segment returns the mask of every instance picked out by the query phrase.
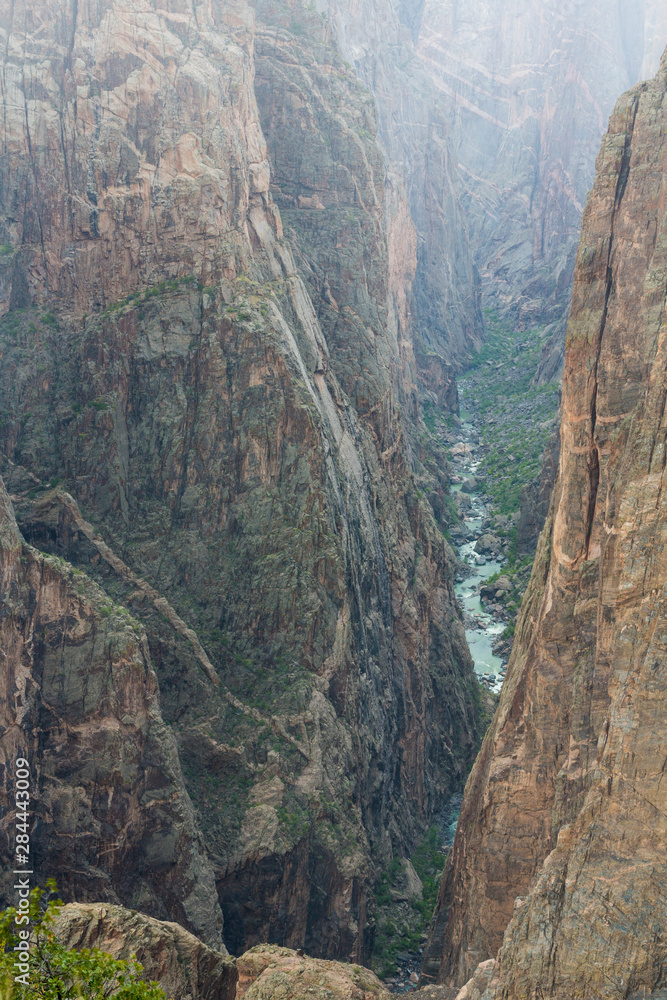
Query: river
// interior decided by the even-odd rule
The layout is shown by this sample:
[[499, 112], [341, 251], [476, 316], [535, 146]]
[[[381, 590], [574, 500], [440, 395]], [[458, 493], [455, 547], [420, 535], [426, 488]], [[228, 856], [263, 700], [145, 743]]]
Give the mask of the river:
[[[476, 553], [475, 545], [479, 536], [484, 533], [484, 525], [491, 509], [479, 486], [465, 489], [471, 499], [470, 507], [463, 513], [467, 539], [456, 546], [462, 565], [456, 576], [455, 594], [463, 612], [466, 637], [478, 679], [489, 690], [498, 694], [502, 687], [506, 669], [505, 661], [493, 653], [492, 647], [506, 627], [506, 621], [487, 612], [482, 605], [479, 590], [486, 580], [501, 569], [501, 562]], [[476, 428], [472, 423], [463, 421], [459, 426], [450, 461], [453, 493], [461, 492], [462, 481], [475, 478], [481, 462], [482, 452]], [[418, 988], [410, 980], [410, 975], [418, 976], [421, 964], [422, 948], [417, 951], [406, 951], [398, 955], [399, 972], [385, 983], [392, 994], [407, 994]], [[435, 821], [438, 827], [441, 849], [446, 852], [452, 847], [462, 798], [460, 793], [451, 798]]]
[[[467, 571], [460, 572], [456, 577], [455, 594], [464, 613], [466, 637], [474, 664], [475, 673], [488, 689], [496, 693], [500, 692], [505, 675], [506, 663], [493, 652], [492, 647], [506, 626], [506, 621], [487, 612], [481, 602], [479, 589], [482, 584], [501, 569], [501, 562], [480, 555], [474, 550], [477, 539], [483, 532], [483, 525], [489, 514], [489, 505], [477, 488], [469, 491], [472, 506], [465, 511], [464, 522], [467, 532], [467, 541], [458, 547], [458, 554]], [[475, 427], [471, 424], [463, 421], [451, 460], [453, 493], [461, 491], [461, 480], [475, 477], [481, 461], [480, 447], [476, 440]]]

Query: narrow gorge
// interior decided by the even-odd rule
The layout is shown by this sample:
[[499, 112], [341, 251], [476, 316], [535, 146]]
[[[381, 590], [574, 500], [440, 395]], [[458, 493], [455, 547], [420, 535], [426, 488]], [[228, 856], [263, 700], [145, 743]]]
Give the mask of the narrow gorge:
[[[2, 131], [0, 162], [0, 895], [3, 907], [17, 907], [18, 844], [29, 843], [32, 935], [29, 985], [13, 976], [13, 909], [5, 910], [0, 980], [9, 1000], [45, 995], [42, 916], [52, 950], [141, 962], [152, 1000], [370, 1000], [408, 992], [417, 1000], [661, 1000], [667, 995], [665, 774], [665, 513], [667, 66], [667, 12], [653, 0], [460, 3], [456, 0], [169, 0], [0, 0]], [[29, 822], [17, 829], [17, 760], [29, 774]], [[124, 996], [121, 977], [98, 997]], [[75, 973], [70, 989], [97, 994]]]

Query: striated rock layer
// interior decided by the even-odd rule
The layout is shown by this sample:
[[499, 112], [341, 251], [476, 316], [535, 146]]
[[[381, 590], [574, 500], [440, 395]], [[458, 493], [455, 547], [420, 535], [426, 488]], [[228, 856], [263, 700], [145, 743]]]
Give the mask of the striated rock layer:
[[[0, 159], [0, 451], [7, 484], [25, 539], [93, 576], [115, 607], [128, 606], [147, 636], [164, 721], [171, 727], [194, 814], [189, 852], [197, 852], [201, 834], [224, 916], [224, 941], [236, 953], [266, 939], [328, 957], [369, 955], [372, 881], [378, 865], [407, 850], [466, 772], [483, 714], [450, 577], [453, 556], [413, 475], [404, 422], [415, 397], [408, 292], [413, 267], [391, 249], [401, 212], [392, 210], [371, 102], [352, 71], [316, 32], [305, 41], [239, 0], [74, 4], [18, 1], [0, 11], [6, 56], [2, 66], [3, 150]], [[128, 902], [157, 916], [175, 916], [165, 880], [145, 904], [104, 880], [115, 864], [110, 829], [93, 876], [82, 866], [77, 885], [63, 884], [55, 815], [42, 796], [36, 806], [44, 834], [42, 871], [59, 878], [66, 897]], [[54, 716], [40, 718], [45, 739], [61, 748], [63, 795], [77, 758], [77, 737]], [[104, 817], [98, 801], [68, 819], [70, 834], [82, 844]], [[65, 687], [79, 667], [66, 649], [58, 672]], [[138, 828], [151, 812], [151, 798], [137, 797]], [[133, 861], [125, 869], [130, 892], [141, 883]], [[269, 140], [269, 158], [256, 99], [254, 73]], [[289, 216], [288, 239], [271, 188]], [[213, 899], [206, 921], [220, 922]]]
[[[39, 803], [38, 819], [31, 833], [31, 857], [34, 870], [56, 878], [63, 893], [80, 899], [102, 897], [178, 921], [220, 947], [222, 922], [212, 869], [198, 836], [193, 806], [185, 790], [175, 740], [160, 715], [157, 682], [144, 629], [125, 609], [117, 605], [87, 576], [57, 557], [47, 556], [26, 545], [20, 535], [5, 488], [0, 479], [0, 560], [2, 607], [0, 638], [2, 687], [0, 752], [3, 764], [2, 851], [6, 859], [14, 841], [14, 810], [10, 808], [15, 760], [24, 756], [32, 761], [31, 797]], [[3, 866], [2, 891], [5, 899], [12, 897], [12, 863]]]
[[423, 4], [384, 0], [318, 0], [341, 50], [374, 95], [378, 110], [380, 137], [388, 158], [386, 213], [391, 277], [413, 273], [410, 283], [393, 283], [399, 299], [404, 293], [412, 313], [413, 341], [420, 388], [441, 406], [457, 411], [454, 373], [482, 340], [483, 324], [480, 308], [479, 280], [469, 245], [465, 214], [461, 207], [458, 165], [452, 142], [448, 106], [419, 59], [416, 47]]
[[425, 67], [450, 110], [461, 176], [461, 199], [469, 231], [472, 254], [479, 269], [486, 303], [501, 309], [508, 308], [522, 324], [559, 321], [557, 357], [562, 365], [563, 326], [569, 304], [581, 213], [594, 176], [594, 158], [618, 93], [655, 72], [667, 38], [667, 9], [661, 0], [580, 0], [576, 2], [503, 0], [427, 0], [421, 6], [417, 49]]
[[665, 767], [667, 516], [665, 487], [667, 447], [667, 218], [664, 210], [667, 187], [667, 54], [655, 79], [628, 92], [617, 105], [597, 163], [595, 184], [585, 211], [567, 339], [562, 404], [561, 456], [552, 509], [539, 543], [534, 571], [518, 624], [515, 645], [497, 713], [467, 785], [450, 866], [444, 877], [424, 971], [461, 984], [486, 959], [462, 997], [596, 998], [662, 995], [667, 981], [665, 863], [667, 843]]

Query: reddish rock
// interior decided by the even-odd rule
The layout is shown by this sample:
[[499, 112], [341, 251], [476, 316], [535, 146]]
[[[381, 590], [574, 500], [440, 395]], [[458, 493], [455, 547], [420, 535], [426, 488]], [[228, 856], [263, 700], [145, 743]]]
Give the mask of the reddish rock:
[[618, 102], [598, 160], [595, 184], [584, 215], [567, 341], [563, 390], [560, 468], [551, 512], [539, 542], [534, 570], [518, 623], [515, 644], [496, 716], [468, 782], [450, 864], [444, 878], [426, 958], [426, 970], [461, 985], [479, 963], [493, 959], [502, 944], [490, 985], [476, 973], [464, 996], [566, 998], [659, 995], [666, 973], [667, 896], [660, 890], [667, 839], [665, 769], [665, 693], [667, 689], [667, 637], [664, 596], [667, 583], [667, 495], [665, 488], [667, 365], [667, 237], [664, 204], [667, 173], [667, 55], [656, 79], [629, 92]]

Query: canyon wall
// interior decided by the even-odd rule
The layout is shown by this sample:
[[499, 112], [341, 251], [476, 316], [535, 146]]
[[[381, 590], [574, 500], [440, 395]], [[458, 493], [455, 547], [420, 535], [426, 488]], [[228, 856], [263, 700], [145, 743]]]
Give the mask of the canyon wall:
[[[72, 623], [65, 597], [56, 610], [66, 624], [47, 628], [44, 648], [20, 647], [21, 674], [38, 679], [55, 656], [54, 692], [42, 686], [31, 710], [42, 735], [28, 740], [32, 767], [38, 770], [42, 743], [59, 756], [40, 781], [36, 807], [42, 847], [40, 874], [59, 878], [64, 896], [126, 903], [160, 917], [175, 916], [212, 940], [224, 914], [224, 940], [235, 953], [264, 940], [308, 949], [311, 955], [369, 957], [373, 880], [379, 866], [410, 847], [469, 767], [484, 714], [451, 582], [454, 557], [414, 476], [405, 420], [416, 406], [410, 291], [417, 263], [416, 237], [378, 143], [374, 104], [322, 27], [303, 38], [307, 12], [293, 6], [253, 10], [242, 0], [56, 4], [18, 2], [0, 9], [5, 57], [1, 71], [4, 140], [0, 164], [0, 450], [7, 489], [26, 543], [63, 559], [67, 576], [100, 594], [81, 626]], [[79, 747], [81, 725], [87, 733], [96, 726], [128, 741], [138, 761], [155, 725], [165, 735], [148, 778], [135, 768], [127, 779], [137, 839], [167, 793], [180, 816], [181, 841], [163, 846], [185, 888], [195, 861], [217, 889], [200, 914], [180, 916], [169, 878], [142, 888], [143, 871], [128, 848], [123, 886], [116, 879], [115, 826], [105, 826], [107, 805], [85, 783], [110, 781], [102, 743]], [[125, 713], [112, 694], [70, 710], [67, 691], [79, 691], [84, 638], [100, 660], [95, 675], [113, 677], [115, 660], [91, 638], [107, 608], [148, 644], [133, 640], [132, 669], [144, 672], [143, 709]], [[72, 883], [62, 876], [60, 822], [88, 860]], [[27, 610], [6, 618], [10, 636], [31, 636], [34, 582], [23, 586]], [[49, 807], [59, 780], [61, 797], [75, 781], [87, 805], [62, 816]], [[3, 661], [11, 734], [21, 729], [16, 673]], [[4, 771], [3, 801], [11, 795], [9, 771]], [[272, 193], [286, 212], [288, 236]], [[99, 855], [95, 872], [86, 850]]]
[[533, 573], [518, 622], [514, 647], [498, 710], [467, 784], [450, 865], [444, 876], [424, 968], [425, 975], [461, 985], [482, 962], [461, 998], [594, 998], [663, 996], [667, 979], [665, 851], [667, 845], [665, 767], [667, 524], [665, 490], [667, 443], [667, 215], [667, 54], [655, 79], [634, 88], [618, 102], [598, 158], [594, 187], [584, 212], [565, 353], [560, 460], [552, 507], [538, 545]]
[[412, 316], [414, 347], [420, 384], [439, 404], [451, 409], [456, 408], [453, 375], [481, 342], [483, 327], [480, 309], [479, 280], [470, 252], [465, 214], [460, 205], [458, 165], [452, 144], [448, 108], [414, 50], [422, 6], [387, 0], [317, 0], [341, 50], [374, 95], [378, 109], [380, 137], [389, 161], [387, 202], [389, 251], [398, 271], [405, 270], [406, 251], [415, 256], [414, 277], [407, 294]]
[[[594, 177], [594, 160], [615, 101], [625, 89], [655, 72], [667, 38], [667, 9], [661, 0], [576, 0], [536, 3], [531, 0], [424, 0], [416, 47], [425, 67], [449, 108], [461, 175], [461, 197], [473, 255], [479, 269], [486, 305], [509, 310], [521, 325], [564, 321], [568, 310], [581, 213]], [[562, 327], [557, 344], [562, 358]]]
[[[0, 565], [3, 608], [0, 630], [2, 699], [0, 749], [3, 765], [3, 804], [8, 807], [17, 757], [32, 761], [31, 796], [39, 801], [39, 817], [30, 834], [30, 867], [58, 880], [62, 893], [81, 899], [104, 898], [182, 923], [220, 949], [222, 921], [212, 868], [200, 842], [193, 806], [185, 790], [175, 739], [160, 715], [157, 683], [145, 632], [138, 621], [116, 604], [87, 576], [58, 558], [44, 554], [24, 544], [4, 485], [0, 479]], [[13, 900], [10, 847], [14, 838], [14, 809], [2, 808], [3, 898]]]

